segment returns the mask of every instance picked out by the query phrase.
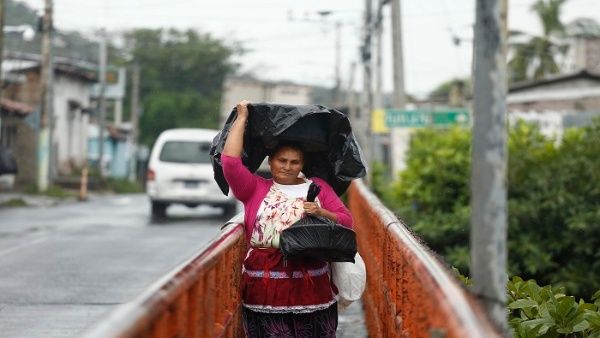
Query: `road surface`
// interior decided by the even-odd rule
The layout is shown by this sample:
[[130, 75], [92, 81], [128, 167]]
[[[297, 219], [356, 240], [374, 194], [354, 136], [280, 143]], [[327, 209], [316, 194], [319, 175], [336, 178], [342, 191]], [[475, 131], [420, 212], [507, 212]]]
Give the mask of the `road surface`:
[[195, 209], [173, 206], [168, 211], [170, 218], [160, 222], [154, 222], [149, 218], [150, 203], [144, 195], [95, 196], [88, 202], [72, 202], [48, 208], [20, 208], [0, 209], [0, 336], [4, 338], [11, 337], [77, 337], [88, 327], [118, 305], [132, 300], [159, 278], [203, 248], [208, 241], [216, 236], [225, 220], [218, 208], [200, 207]]

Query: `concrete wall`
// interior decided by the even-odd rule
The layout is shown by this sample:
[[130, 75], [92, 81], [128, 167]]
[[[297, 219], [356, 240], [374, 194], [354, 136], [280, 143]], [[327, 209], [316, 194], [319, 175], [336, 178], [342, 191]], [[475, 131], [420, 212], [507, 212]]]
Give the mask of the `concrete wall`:
[[[80, 166], [85, 163], [87, 155], [87, 128], [89, 121], [89, 115], [82, 112], [82, 108], [89, 108], [90, 98], [90, 83], [73, 77], [55, 73], [54, 98], [53, 110], [55, 126], [54, 133], [54, 144], [53, 148], [55, 151], [53, 163], [57, 168], [57, 174], [69, 174], [74, 166]], [[36, 109], [40, 109], [40, 79], [37, 69], [24, 73], [25, 82], [18, 84], [13, 84], [6, 89], [3, 95], [10, 99], [28, 104]]]
[[311, 87], [302, 85], [262, 81], [250, 79], [227, 79], [224, 84], [223, 95], [221, 103], [220, 124], [224, 124], [231, 111], [240, 100], [246, 99], [252, 102], [265, 102], [302, 105], [311, 103]]
[[565, 71], [577, 71], [583, 69], [585, 69], [591, 72], [600, 73], [600, 38], [596, 37], [579, 37], [573, 39], [570, 43], [566, 58], [566, 62]]
[[54, 107], [55, 124], [54, 135], [54, 143], [57, 150], [55, 157], [58, 167], [59, 174], [69, 174], [74, 166], [81, 166], [86, 163], [87, 153], [87, 134], [89, 119], [89, 114], [83, 113], [82, 108], [89, 106], [90, 94], [90, 87], [89, 83], [75, 80], [69, 77], [59, 75], [55, 76]]

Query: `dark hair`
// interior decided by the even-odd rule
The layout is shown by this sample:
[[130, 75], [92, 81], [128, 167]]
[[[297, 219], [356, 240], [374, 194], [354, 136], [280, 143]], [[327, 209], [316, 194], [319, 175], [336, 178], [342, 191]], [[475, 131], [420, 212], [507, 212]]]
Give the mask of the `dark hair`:
[[277, 145], [277, 146], [272, 149], [268, 151], [268, 156], [271, 157], [278, 153], [281, 149], [286, 148], [290, 148], [302, 154], [302, 157], [304, 161], [305, 159], [305, 152], [301, 145], [297, 143], [288, 141], [280, 141]]

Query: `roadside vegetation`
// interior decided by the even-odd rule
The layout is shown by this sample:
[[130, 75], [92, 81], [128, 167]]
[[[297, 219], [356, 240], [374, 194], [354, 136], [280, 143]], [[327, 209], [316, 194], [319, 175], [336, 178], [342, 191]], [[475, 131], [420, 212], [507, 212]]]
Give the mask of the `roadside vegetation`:
[[[598, 206], [600, 198], [600, 119], [588, 127], [567, 130], [560, 141], [544, 137], [537, 127], [522, 122], [511, 129], [509, 135], [508, 196], [508, 273], [527, 281], [515, 279], [508, 286], [520, 291], [512, 294], [512, 301], [530, 298], [538, 303], [523, 301], [510, 305], [514, 327], [523, 330], [518, 337], [556, 337], [548, 316], [568, 315], [569, 323], [557, 323], [556, 332], [562, 334], [571, 324], [578, 337], [597, 337], [595, 315], [585, 315], [586, 311], [597, 311], [600, 274], [600, 213]], [[376, 194], [432, 248], [465, 275], [469, 276], [469, 251], [471, 132], [467, 129], [456, 128], [447, 130], [423, 129], [413, 134], [407, 157], [407, 168], [396, 177], [388, 178], [382, 165], [374, 166], [373, 183]], [[580, 299], [596, 302], [595, 306], [587, 305]], [[549, 309], [559, 304], [558, 314]], [[534, 287], [538, 284], [551, 286], [545, 288]], [[589, 324], [590, 331], [579, 329]], [[572, 318], [570, 311], [575, 311], [578, 315]], [[542, 324], [537, 330], [532, 324]], [[588, 324], [581, 324], [582, 317]]]
[[66, 189], [62, 187], [57, 185], [50, 185], [46, 191], [39, 191], [35, 185], [30, 185], [23, 190], [24, 193], [32, 195], [38, 195], [61, 199], [74, 198], [77, 196], [77, 192], [70, 189]]
[[105, 189], [113, 192], [118, 194], [139, 193], [143, 193], [144, 189], [143, 185], [139, 182], [135, 181], [135, 182], [130, 181], [126, 179], [120, 179], [113, 178], [105, 180]]
[[27, 204], [25, 200], [21, 198], [14, 198], [1, 202], [0, 203], [0, 208], [19, 207], [23, 207], [27, 206]]

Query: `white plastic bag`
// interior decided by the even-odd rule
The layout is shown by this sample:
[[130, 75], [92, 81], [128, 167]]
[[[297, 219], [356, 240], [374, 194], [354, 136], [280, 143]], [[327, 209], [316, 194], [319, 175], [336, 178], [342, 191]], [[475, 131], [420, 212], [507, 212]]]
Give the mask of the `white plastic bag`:
[[342, 309], [347, 306], [352, 302], [357, 300], [361, 297], [366, 285], [366, 270], [364, 262], [361, 256], [357, 252], [355, 258], [355, 263], [347, 262], [332, 262], [332, 279], [339, 292], [338, 294], [339, 298], [338, 303]]

